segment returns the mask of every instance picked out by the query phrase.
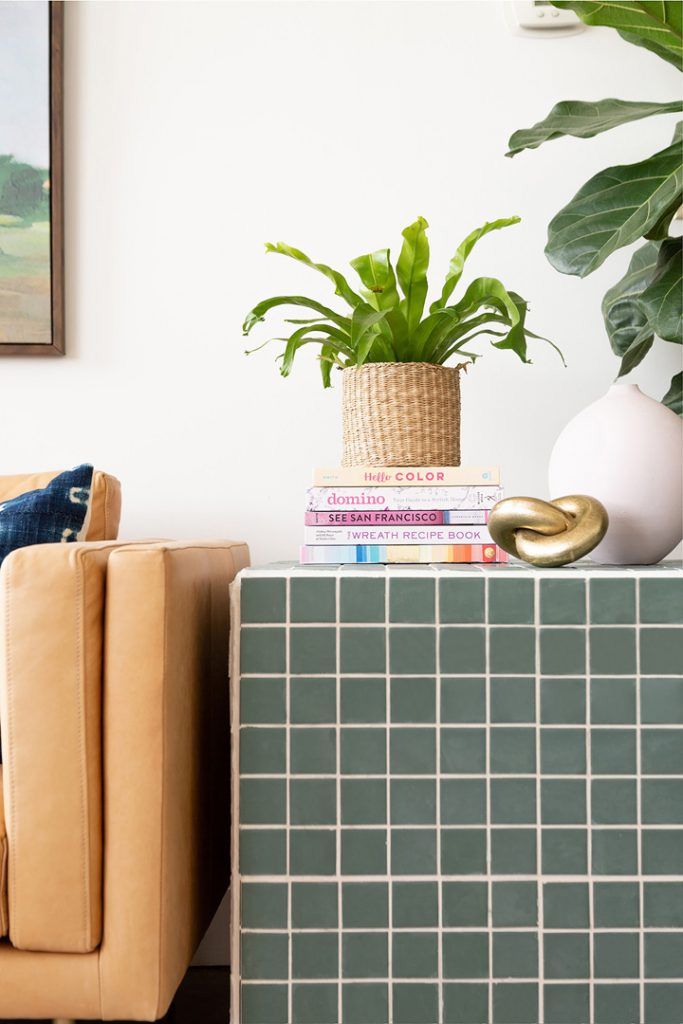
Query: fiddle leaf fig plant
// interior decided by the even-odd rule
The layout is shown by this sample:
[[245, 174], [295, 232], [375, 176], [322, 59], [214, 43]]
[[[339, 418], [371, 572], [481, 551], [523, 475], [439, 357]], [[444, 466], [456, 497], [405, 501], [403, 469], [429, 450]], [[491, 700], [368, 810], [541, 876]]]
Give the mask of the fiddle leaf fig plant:
[[[621, 359], [618, 377], [627, 374], [643, 360], [657, 338], [680, 345], [683, 340], [682, 316], [683, 294], [681, 275], [683, 264], [682, 238], [669, 235], [671, 223], [683, 203], [683, 154], [681, 132], [683, 122], [678, 123], [671, 143], [640, 162], [610, 167], [591, 178], [550, 222], [545, 252], [550, 263], [562, 273], [585, 277], [602, 264], [614, 251], [644, 238], [644, 243], [634, 253], [626, 273], [605, 295], [602, 312], [611, 347]], [[642, 0], [591, 2], [552, 1], [555, 7], [572, 9], [586, 24], [612, 27], [628, 42], [643, 47], [683, 71], [683, 3]], [[595, 102], [563, 101], [555, 105], [545, 119], [510, 136], [508, 157], [563, 137], [589, 138], [623, 124], [649, 117], [681, 112], [683, 103], [680, 99], [661, 103], [605, 99]], [[681, 373], [677, 373], [662, 402], [681, 414]]]
[[[324, 388], [330, 386], [332, 367], [344, 368], [375, 362], [424, 362], [442, 365], [455, 358], [471, 363], [481, 355], [466, 347], [479, 336], [487, 336], [494, 347], [511, 350], [527, 364], [527, 338], [547, 341], [526, 328], [527, 303], [517, 292], [507, 290], [497, 278], [481, 277], [472, 281], [458, 301], [452, 301], [452, 295], [460, 281], [466, 260], [476, 243], [488, 233], [519, 223], [519, 216], [489, 221], [469, 234], [457, 248], [451, 260], [441, 292], [425, 313], [428, 291], [429, 248], [426, 219], [420, 217], [402, 231], [403, 244], [394, 270], [389, 248], [359, 256], [349, 262], [361, 282], [355, 291], [342, 274], [323, 263], [315, 263], [303, 252], [283, 242], [267, 243], [266, 251], [287, 256], [323, 274], [334, 286], [335, 294], [350, 308], [342, 313], [303, 295], [283, 295], [262, 300], [247, 314], [242, 328], [245, 336], [276, 307], [305, 307], [314, 317], [284, 320], [294, 328], [287, 337], [269, 338], [259, 349], [273, 341], [285, 345], [278, 357], [281, 375], [289, 376], [297, 353], [304, 345], [317, 345]], [[548, 342], [561, 355], [558, 347]]]

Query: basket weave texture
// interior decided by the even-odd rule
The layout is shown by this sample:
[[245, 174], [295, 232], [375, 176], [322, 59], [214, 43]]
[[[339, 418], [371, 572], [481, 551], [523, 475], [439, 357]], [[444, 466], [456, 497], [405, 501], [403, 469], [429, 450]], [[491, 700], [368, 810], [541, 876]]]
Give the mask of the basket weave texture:
[[421, 466], [460, 466], [460, 368], [415, 362], [411, 363], [373, 363], [345, 369], [342, 374], [343, 448], [342, 465]]

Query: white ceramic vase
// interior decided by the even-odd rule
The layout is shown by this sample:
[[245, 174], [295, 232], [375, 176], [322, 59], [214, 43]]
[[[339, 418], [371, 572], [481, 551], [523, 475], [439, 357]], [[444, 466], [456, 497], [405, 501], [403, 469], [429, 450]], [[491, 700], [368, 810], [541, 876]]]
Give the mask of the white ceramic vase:
[[683, 426], [678, 416], [660, 403], [643, 394], [635, 384], [614, 384], [603, 397], [579, 413], [562, 431], [551, 454], [549, 476], [551, 498], [572, 494], [585, 494], [598, 498], [609, 513], [609, 527], [605, 538], [590, 555], [592, 560], [609, 564], [653, 564], [665, 557], [681, 541], [683, 533]]

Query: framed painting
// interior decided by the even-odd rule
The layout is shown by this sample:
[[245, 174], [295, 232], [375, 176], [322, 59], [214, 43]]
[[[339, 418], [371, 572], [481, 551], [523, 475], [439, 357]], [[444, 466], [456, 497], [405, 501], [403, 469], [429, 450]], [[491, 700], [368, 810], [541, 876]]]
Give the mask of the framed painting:
[[0, 0], [0, 355], [62, 355], [64, 351], [63, 174], [63, 2]]

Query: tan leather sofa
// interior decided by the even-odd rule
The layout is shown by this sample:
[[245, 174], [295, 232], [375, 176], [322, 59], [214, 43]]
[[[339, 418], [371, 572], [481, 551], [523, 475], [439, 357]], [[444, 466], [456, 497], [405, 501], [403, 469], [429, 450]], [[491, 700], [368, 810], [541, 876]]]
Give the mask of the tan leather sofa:
[[[121, 493], [114, 478], [96, 474], [87, 537], [87, 542], [34, 546], [12, 552], [0, 569], [0, 719], [3, 759], [0, 794], [0, 1018], [54, 1018], [157, 1020], [164, 1014], [204, 932], [227, 887], [229, 870], [228, 583], [249, 560], [246, 545], [232, 542], [116, 543]], [[47, 482], [46, 478], [0, 478], [0, 500]]]

